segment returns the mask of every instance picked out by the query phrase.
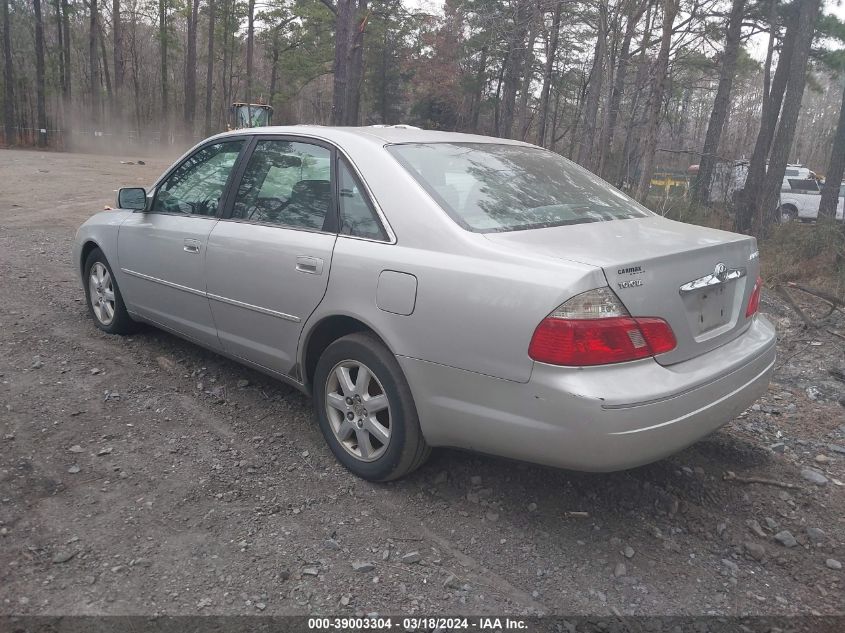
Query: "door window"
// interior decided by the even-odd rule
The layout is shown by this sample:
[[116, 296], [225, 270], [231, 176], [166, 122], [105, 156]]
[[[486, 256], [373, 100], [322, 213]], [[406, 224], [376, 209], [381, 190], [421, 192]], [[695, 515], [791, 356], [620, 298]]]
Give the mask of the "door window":
[[295, 228], [333, 232], [335, 223], [332, 215], [331, 162], [331, 151], [323, 147], [306, 143], [277, 140], [262, 140], [257, 143], [239, 185], [232, 212], [232, 218]]
[[349, 166], [346, 160], [341, 158], [338, 164], [339, 200], [341, 228], [339, 233], [378, 240], [387, 240], [386, 234], [369, 201], [362, 191], [362, 187]]
[[231, 171], [243, 145], [243, 140], [221, 142], [205, 146], [186, 159], [167, 179], [158, 189], [152, 209], [153, 212], [205, 216], [216, 216], [222, 196]]

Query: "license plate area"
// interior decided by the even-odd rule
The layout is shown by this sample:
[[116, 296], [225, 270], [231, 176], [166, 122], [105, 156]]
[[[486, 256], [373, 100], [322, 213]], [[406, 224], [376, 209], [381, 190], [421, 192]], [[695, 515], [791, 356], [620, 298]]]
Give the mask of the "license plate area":
[[694, 336], [698, 336], [709, 332], [726, 324], [730, 321], [732, 313], [732, 298], [734, 290], [733, 283], [728, 284], [724, 283], [700, 289], [684, 296], [688, 316], [689, 315]]

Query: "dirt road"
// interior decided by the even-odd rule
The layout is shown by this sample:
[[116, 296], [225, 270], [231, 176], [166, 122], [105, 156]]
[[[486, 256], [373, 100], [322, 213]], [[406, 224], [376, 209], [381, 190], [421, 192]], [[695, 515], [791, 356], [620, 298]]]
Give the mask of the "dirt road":
[[[765, 399], [715, 435], [672, 458], [634, 471], [605, 475], [570, 473], [449, 450], [436, 450], [428, 464], [398, 484], [374, 485], [356, 479], [335, 462], [314, 424], [308, 399], [279, 383], [152, 328], [126, 339], [103, 334], [91, 324], [68, 251], [77, 224], [112, 200], [117, 186], [150, 183], [170, 161], [150, 159], [145, 166], [120, 164], [121, 158], [0, 150], [0, 612], [21, 614], [356, 613], [780, 614], [837, 613], [843, 610], [845, 546], [845, 409], [837, 402], [845, 393], [845, 385], [827, 372], [843, 364], [843, 341], [821, 330], [806, 333], [793, 315], [767, 297], [763, 304], [783, 335], [776, 379]], [[724, 480], [727, 470], [742, 478], [763, 478], [783, 485]], [[804, 468], [815, 468], [822, 486], [801, 477]], [[845, 327], [834, 313], [829, 328]]]

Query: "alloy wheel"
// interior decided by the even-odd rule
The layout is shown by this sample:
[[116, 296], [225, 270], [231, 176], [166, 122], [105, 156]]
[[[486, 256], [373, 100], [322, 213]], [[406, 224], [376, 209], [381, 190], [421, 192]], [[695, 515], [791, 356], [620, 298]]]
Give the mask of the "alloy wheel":
[[365, 364], [355, 360], [345, 360], [335, 365], [328, 377], [325, 391], [326, 411], [332, 431], [343, 448], [355, 458], [365, 462], [371, 462], [380, 458], [387, 449], [392, 432], [390, 406], [387, 395], [379, 379]]
[[108, 326], [114, 320], [115, 312], [115, 295], [113, 281], [110, 273], [104, 264], [97, 260], [91, 267], [89, 279], [89, 293], [93, 312], [98, 321], [103, 325]]

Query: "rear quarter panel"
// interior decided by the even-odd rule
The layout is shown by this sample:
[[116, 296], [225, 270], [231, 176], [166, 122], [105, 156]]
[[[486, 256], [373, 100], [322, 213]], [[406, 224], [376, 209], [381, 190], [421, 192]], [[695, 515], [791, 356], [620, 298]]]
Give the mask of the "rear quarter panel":
[[[332, 314], [344, 314], [359, 319], [379, 334], [395, 354], [520, 382], [529, 381], [533, 363], [527, 353], [533, 331], [542, 319], [569, 296], [606, 284], [600, 269], [560, 261], [520, 260], [483, 245], [466, 248], [462, 254], [370, 242], [340, 237], [336, 243], [328, 289], [325, 298], [310, 319], [307, 328]], [[375, 304], [379, 276], [383, 270], [394, 270], [413, 275], [417, 278], [417, 293], [413, 314], [402, 315], [382, 310]]]

